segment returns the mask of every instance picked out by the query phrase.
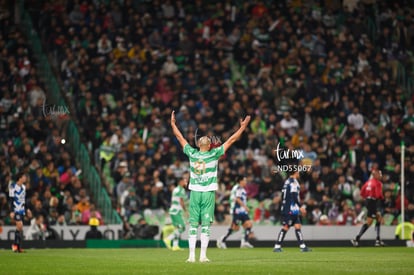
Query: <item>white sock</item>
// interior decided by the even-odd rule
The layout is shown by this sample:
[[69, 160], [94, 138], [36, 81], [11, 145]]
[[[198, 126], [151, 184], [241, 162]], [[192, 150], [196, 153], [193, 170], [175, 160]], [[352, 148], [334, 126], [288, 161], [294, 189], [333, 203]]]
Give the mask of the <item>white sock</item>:
[[278, 249], [276, 248], [281, 248], [281, 245], [277, 244], [273, 247], [275, 248]]
[[173, 247], [178, 247], [179, 245], [179, 240], [178, 239], [174, 239], [173, 242]]
[[206, 258], [206, 253], [209, 242], [209, 238], [208, 234], [202, 232], [200, 236], [201, 242], [200, 259], [205, 258]]
[[167, 239], [171, 241], [175, 238], [175, 234], [173, 233], [169, 235], [168, 234]]
[[190, 235], [188, 240], [189, 242], [189, 258], [193, 258], [194, 260], [195, 256], [195, 252], [197, 237], [197, 235]]
[[176, 230], [167, 237], [167, 239], [171, 241], [179, 237], [179, 232], [177, 228]]

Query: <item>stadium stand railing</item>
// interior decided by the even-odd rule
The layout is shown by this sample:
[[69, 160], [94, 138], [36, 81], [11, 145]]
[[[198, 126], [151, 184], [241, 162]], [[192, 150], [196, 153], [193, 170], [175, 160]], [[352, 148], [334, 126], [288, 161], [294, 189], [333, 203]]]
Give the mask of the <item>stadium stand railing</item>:
[[397, 82], [405, 91], [408, 96], [412, 96], [414, 87], [414, 80], [413, 76], [409, 75], [407, 75], [407, 70], [405, 66], [400, 62], [398, 63], [397, 78]]
[[[85, 183], [90, 190], [92, 196], [98, 208], [102, 213], [105, 224], [121, 224], [122, 221], [119, 215], [113, 207], [111, 200], [106, 190], [101, 181], [99, 174], [96, 169], [92, 164], [87, 150], [84, 144], [82, 144], [77, 126], [71, 119], [63, 126], [70, 150], [80, 166]], [[42, 47], [39, 37], [33, 25], [31, 17], [22, 4], [20, 4], [21, 21], [25, 34], [30, 42], [33, 53], [37, 60], [37, 65], [39, 76], [45, 85], [45, 91], [48, 99], [48, 103], [63, 106], [67, 105], [63, 97], [62, 97], [58, 82], [52, 70], [48, 59], [44, 53]]]

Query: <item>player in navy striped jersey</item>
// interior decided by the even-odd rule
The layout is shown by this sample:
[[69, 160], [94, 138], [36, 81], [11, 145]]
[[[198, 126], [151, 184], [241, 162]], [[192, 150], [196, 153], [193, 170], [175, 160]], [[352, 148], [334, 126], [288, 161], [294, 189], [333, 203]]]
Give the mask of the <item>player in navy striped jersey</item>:
[[[26, 213], [25, 205], [26, 195], [26, 189], [25, 184], [27, 180], [27, 176], [22, 172], [21, 172], [16, 175], [15, 181], [9, 185], [9, 195], [11, 207], [11, 211], [10, 215], [11, 219], [15, 221], [16, 227], [14, 244], [13, 242], [12, 247], [13, 252], [19, 252], [17, 253], [23, 252], [22, 246], [23, 234], [23, 220]], [[31, 213], [28, 208], [27, 213], [28, 217], [31, 217]]]
[[247, 193], [245, 189], [247, 182], [246, 177], [240, 175], [237, 179], [236, 188], [231, 189], [236, 191], [234, 193], [234, 198], [231, 203], [232, 207], [231, 206], [233, 217], [232, 223], [226, 235], [221, 237], [217, 242], [217, 247], [224, 249], [227, 248], [226, 241], [229, 236], [233, 233], [238, 231], [241, 223], [244, 229], [244, 235], [242, 238], [240, 248], [254, 248], [249, 242], [252, 234], [251, 228], [252, 229], [253, 224], [249, 216], [249, 209], [247, 206]]
[[307, 247], [303, 239], [303, 236], [301, 230], [301, 214], [302, 216], [306, 215], [306, 209], [303, 207], [301, 207], [299, 196], [300, 186], [298, 181], [299, 177], [299, 171], [294, 171], [285, 182], [282, 191], [282, 205], [281, 209], [282, 219], [282, 229], [280, 230], [273, 252], [282, 252], [281, 246], [285, 237], [287, 232], [291, 226], [294, 226], [295, 230], [296, 237], [298, 241], [300, 248], [302, 252], [308, 252], [312, 250]]

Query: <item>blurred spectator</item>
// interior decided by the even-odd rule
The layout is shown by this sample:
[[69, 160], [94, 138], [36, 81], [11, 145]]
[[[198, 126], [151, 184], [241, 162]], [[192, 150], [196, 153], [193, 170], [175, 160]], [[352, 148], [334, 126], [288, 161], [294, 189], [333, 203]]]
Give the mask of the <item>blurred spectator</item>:
[[181, 178], [183, 175], [188, 169], [188, 165], [186, 162], [182, 161], [178, 158], [176, 158], [174, 162], [168, 167], [174, 174], [174, 177], [177, 179]]
[[287, 135], [290, 137], [292, 137], [296, 132], [299, 127], [299, 124], [297, 120], [291, 116], [290, 112], [286, 112], [283, 114], [283, 118], [280, 122], [281, 128], [286, 131]]
[[351, 128], [351, 130], [361, 130], [364, 124], [364, 119], [363, 115], [359, 112], [359, 108], [355, 107], [354, 107], [351, 114], [349, 114], [347, 118], [348, 124]]
[[280, 194], [278, 194], [274, 196], [272, 202], [269, 207], [269, 213], [270, 217], [269, 218], [273, 225], [274, 224], [281, 224], [281, 206], [282, 198]]
[[91, 205], [89, 197], [86, 193], [86, 189], [81, 189], [78, 196], [75, 197], [77, 202], [76, 205], [77, 210], [82, 214], [85, 211], [90, 210]]
[[160, 142], [167, 134], [167, 130], [165, 126], [162, 121], [158, 118], [155, 118], [154, 123], [154, 124], [151, 128], [150, 132], [152, 137], [154, 138], [154, 142], [156, 143], [160, 143]]
[[141, 205], [142, 203], [139, 196], [136, 193], [135, 188], [131, 187], [128, 190], [128, 194], [126, 198], [125, 197], [124, 202], [122, 206], [121, 214], [127, 218], [129, 221], [130, 216], [136, 213], [140, 213]]
[[166, 210], [168, 205], [168, 201], [166, 199], [163, 194], [163, 190], [164, 186], [162, 182], [159, 181], [152, 185], [149, 192], [144, 194], [142, 206], [144, 209], [143, 213], [145, 217], [150, 217], [150, 220], [157, 221], [163, 220], [165, 216]]
[[90, 228], [85, 234], [85, 240], [96, 239], [103, 239], [103, 235], [101, 231], [97, 228], [100, 224], [99, 220], [96, 218], [91, 217], [88, 223], [90, 227]]
[[[407, 240], [414, 241], [414, 219], [413, 217], [410, 221], [406, 221], [398, 224], [396, 228], [395, 229], [395, 239], [403, 240]], [[404, 227], [404, 235], [402, 235], [402, 232], [403, 228], [401, 227]]]
[[159, 232], [159, 227], [156, 225], [151, 225], [147, 223], [145, 219], [141, 218], [135, 226], [133, 227], [134, 237], [138, 239], [153, 239]]
[[56, 222], [55, 226], [62, 227], [63, 227], [67, 226], [66, 219], [65, 221], [65, 216], [63, 215], [59, 215]]
[[91, 203], [89, 209], [85, 209], [85, 210], [81, 212], [82, 222], [83, 224], [87, 224], [91, 217], [96, 218], [97, 218], [102, 226], [103, 222], [103, 218], [101, 213], [96, 209], [95, 204]]
[[326, 216], [328, 215], [321, 215], [318, 222], [315, 224], [324, 226], [331, 225], [331, 223], [328, 217]]
[[47, 228], [44, 219], [43, 215], [39, 214], [32, 219], [29, 227], [26, 233], [26, 239], [29, 240], [45, 240], [47, 236]]
[[125, 194], [128, 189], [132, 187], [132, 181], [131, 176], [129, 172], [125, 172], [127, 173], [124, 173], [122, 179], [117, 183], [116, 188], [114, 193], [117, 197], [117, 203], [121, 204], [122, 206], [123, 201], [125, 198]]
[[48, 215], [48, 211], [45, 209], [43, 204], [41, 200], [40, 199], [36, 199], [34, 203], [33, 209], [29, 209], [31, 210], [34, 217], [40, 216], [47, 217]]
[[113, 170], [112, 177], [116, 183], [120, 182], [125, 174], [128, 173], [128, 163], [125, 161], [121, 161], [114, 171]]
[[349, 206], [345, 201], [342, 205], [342, 210], [339, 214], [336, 221], [337, 221], [336, 224], [339, 225], [355, 225], [357, 224], [356, 219], [357, 217], [355, 212], [353, 208]]
[[80, 225], [82, 224], [82, 220], [81, 211], [79, 210], [78, 209], [77, 205], [73, 205], [70, 214], [71, 214], [68, 225]]
[[0, 220], [4, 222], [7, 220], [8, 220], [10, 209], [10, 205], [7, 199], [7, 197], [5, 193], [0, 193]]
[[260, 201], [259, 204], [259, 206], [255, 209], [254, 210], [254, 216], [253, 220], [254, 222], [263, 223], [267, 220], [268, 220], [270, 216], [270, 212], [269, 211], [265, 206], [264, 201]]

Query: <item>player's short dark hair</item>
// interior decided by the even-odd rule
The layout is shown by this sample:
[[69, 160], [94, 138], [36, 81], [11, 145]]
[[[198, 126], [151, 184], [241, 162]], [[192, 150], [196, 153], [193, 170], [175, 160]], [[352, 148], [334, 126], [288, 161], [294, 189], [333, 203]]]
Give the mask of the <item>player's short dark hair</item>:
[[245, 178], [247, 177], [244, 175], [237, 175], [235, 179], [237, 183], [238, 183]]
[[22, 171], [21, 171], [19, 172], [15, 175], [14, 180], [17, 181], [24, 175], [26, 174]]

